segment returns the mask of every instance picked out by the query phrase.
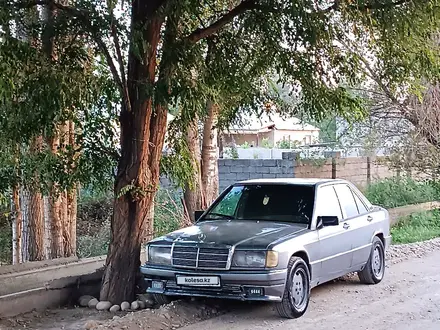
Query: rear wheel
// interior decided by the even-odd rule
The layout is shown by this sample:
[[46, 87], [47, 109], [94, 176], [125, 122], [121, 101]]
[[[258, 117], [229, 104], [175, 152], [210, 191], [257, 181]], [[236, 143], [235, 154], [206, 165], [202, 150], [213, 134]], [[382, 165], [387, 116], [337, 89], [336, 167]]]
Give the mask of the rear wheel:
[[376, 284], [382, 281], [384, 276], [385, 268], [385, 252], [383, 243], [379, 237], [375, 236], [373, 240], [372, 248], [370, 254], [369, 260], [362, 271], [358, 272], [359, 280], [360, 278], [361, 283], [368, 284]]
[[310, 273], [307, 265], [303, 259], [299, 257], [292, 257], [289, 262], [287, 280], [282, 301], [276, 304], [276, 309], [279, 315], [284, 318], [289, 318], [291, 319], [301, 317], [306, 311], [309, 303], [310, 295]]

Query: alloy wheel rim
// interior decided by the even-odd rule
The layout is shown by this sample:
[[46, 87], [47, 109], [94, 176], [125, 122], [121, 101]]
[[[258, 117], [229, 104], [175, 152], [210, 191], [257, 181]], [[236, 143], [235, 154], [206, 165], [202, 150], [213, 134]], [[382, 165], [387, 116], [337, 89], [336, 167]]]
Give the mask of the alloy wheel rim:
[[303, 268], [298, 268], [295, 272], [292, 278], [291, 291], [290, 289], [291, 303], [296, 309], [301, 310], [304, 306], [307, 301], [307, 277], [305, 272]]
[[377, 279], [381, 279], [383, 275], [383, 254], [381, 250], [380, 246], [376, 246], [373, 252], [372, 261], [371, 259], [372, 265], [372, 269], [374, 274]]

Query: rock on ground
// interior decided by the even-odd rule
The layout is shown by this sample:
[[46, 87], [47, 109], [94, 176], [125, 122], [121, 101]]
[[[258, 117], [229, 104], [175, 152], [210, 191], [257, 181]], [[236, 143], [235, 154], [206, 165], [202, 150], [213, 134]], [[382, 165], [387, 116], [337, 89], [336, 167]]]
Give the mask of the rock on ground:
[[110, 312], [115, 313], [119, 311], [120, 311], [120, 306], [118, 305], [113, 305], [109, 310]]
[[108, 301], [103, 301], [99, 302], [96, 306], [96, 309], [100, 311], [107, 310], [111, 307], [112, 307], [112, 303]]
[[88, 307], [91, 308], [96, 308], [96, 307], [99, 302], [96, 298], [94, 298], [90, 300], [88, 304]]
[[121, 305], [121, 310], [124, 311], [129, 310], [131, 306], [130, 303], [129, 303], [125, 301], [126, 302], [122, 302]]
[[138, 301], [133, 301], [131, 304], [131, 310], [137, 310], [139, 309], [139, 305]]
[[78, 302], [79, 306], [84, 307], [88, 307], [88, 302], [89, 304], [90, 300], [94, 299], [94, 297], [89, 295], [83, 295], [85, 296], [81, 296], [78, 300]]
[[85, 330], [90, 330], [97, 329], [99, 327], [99, 323], [97, 321], [91, 320], [89, 321], [87, 321], [84, 327]]

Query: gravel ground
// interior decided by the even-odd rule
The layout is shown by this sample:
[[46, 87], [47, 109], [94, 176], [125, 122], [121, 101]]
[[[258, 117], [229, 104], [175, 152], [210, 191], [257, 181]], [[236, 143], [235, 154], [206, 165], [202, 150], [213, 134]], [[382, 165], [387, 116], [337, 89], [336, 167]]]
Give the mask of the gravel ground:
[[[177, 301], [157, 309], [146, 310], [130, 313], [113, 315], [107, 312], [97, 312], [84, 308], [54, 310], [44, 313], [31, 313], [12, 319], [0, 320], [0, 330], [33, 329], [58, 330], [126, 329], [131, 330], [200, 329], [230, 330], [261, 329], [292, 329], [301, 325], [302, 330], [312, 329], [316, 330], [338, 328], [345, 324], [343, 318], [353, 313], [359, 319], [353, 329], [415, 329], [423, 326], [430, 330], [431, 317], [437, 318], [437, 327], [432, 329], [440, 329], [440, 286], [435, 282], [440, 281], [440, 274], [435, 266], [440, 264], [440, 238], [424, 242], [391, 246], [387, 253], [388, 267], [386, 276], [383, 282], [375, 286], [360, 285], [357, 277], [352, 274], [332, 283], [320, 286], [313, 290], [308, 313], [298, 320], [288, 321], [279, 319], [271, 304], [246, 303], [216, 300], [187, 300]], [[431, 310], [426, 317], [414, 316], [409, 304]], [[387, 317], [391, 319], [390, 314], [399, 316], [400, 327], [392, 327], [382, 318]], [[377, 317], [378, 322], [388, 327], [370, 325], [371, 317], [376, 311], [380, 312]], [[407, 320], [399, 309], [413, 315]], [[365, 305], [371, 312], [363, 312], [358, 308]], [[326, 327], [324, 321], [328, 318], [335, 320]], [[407, 324], [414, 320], [419, 322], [408, 328]], [[383, 305], [383, 297], [391, 305]], [[422, 283], [414, 279], [423, 277]], [[361, 326], [363, 318], [366, 326]]]
[[407, 244], [397, 245], [393, 245], [387, 250], [386, 257], [388, 261], [388, 265], [395, 264], [410, 258], [420, 258], [433, 251], [440, 250], [440, 238], [436, 238], [431, 240], [423, 242], [419, 242]]

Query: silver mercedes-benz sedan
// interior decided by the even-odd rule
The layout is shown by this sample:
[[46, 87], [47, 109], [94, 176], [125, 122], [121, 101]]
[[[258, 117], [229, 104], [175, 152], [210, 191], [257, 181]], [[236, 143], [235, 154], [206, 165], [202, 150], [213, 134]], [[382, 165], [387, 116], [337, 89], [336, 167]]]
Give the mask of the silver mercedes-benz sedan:
[[155, 239], [146, 245], [147, 262], [140, 268], [148, 292], [153, 294], [159, 303], [166, 302], [169, 296], [193, 296], [266, 301], [274, 301], [281, 317], [296, 318], [304, 314], [309, 304], [310, 291], [313, 287], [352, 272], [357, 272], [362, 283], [375, 284], [383, 280], [385, 268], [385, 251], [391, 241], [388, 211], [380, 207], [373, 206], [355, 186], [345, 180], [317, 179], [263, 179], [240, 182], [228, 187], [206, 211], [197, 213], [197, 220], [194, 225]]

